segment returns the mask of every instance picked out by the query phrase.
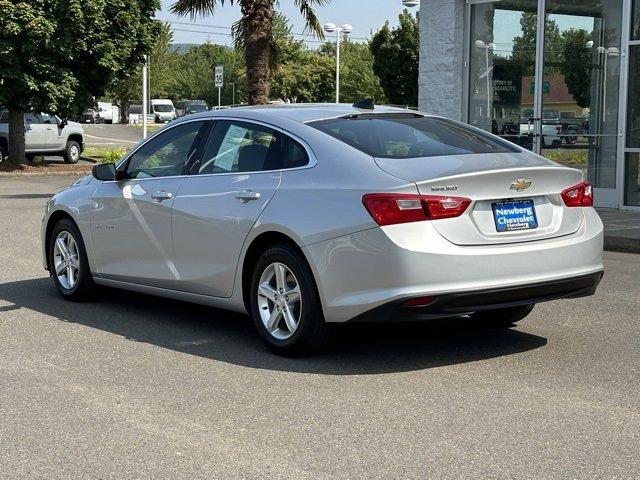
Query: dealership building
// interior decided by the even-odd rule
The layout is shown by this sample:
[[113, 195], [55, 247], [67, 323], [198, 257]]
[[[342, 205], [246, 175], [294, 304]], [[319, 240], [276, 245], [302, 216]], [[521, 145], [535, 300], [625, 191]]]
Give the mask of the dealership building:
[[422, 110], [461, 120], [497, 134], [558, 162], [583, 170], [594, 186], [598, 206], [640, 211], [640, 0], [421, 0], [420, 5], [420, 87], [419, 106]]

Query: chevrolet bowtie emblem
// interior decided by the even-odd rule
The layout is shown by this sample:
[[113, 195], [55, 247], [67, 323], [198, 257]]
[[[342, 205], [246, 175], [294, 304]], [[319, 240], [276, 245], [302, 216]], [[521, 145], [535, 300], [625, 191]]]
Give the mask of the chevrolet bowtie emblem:
[[529, 180], [521, 179], [519, 179], [510, 184], [509, 190], [514, 190], [519, 192], [525, 190], [530, 187], [532, 182]]

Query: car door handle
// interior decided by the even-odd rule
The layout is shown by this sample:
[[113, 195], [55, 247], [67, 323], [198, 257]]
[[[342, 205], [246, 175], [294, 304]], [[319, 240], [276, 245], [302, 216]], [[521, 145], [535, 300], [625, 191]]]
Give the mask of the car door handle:
[[259, 192], [254, 192], [249, 190], [245, 190], [236, 194], [236, 198], [240, 200], [241, 202], [246, 203], [250, 201], [259, 199], [260, 197], [261, 196]]
[[173, 194], [169, 192], [162, 190], [161, 190], [154, 192], [151, 196], [152, 198], [158, 202], [161, 202], [165, 200], [169, 200], [169, 199], [173, 198]]

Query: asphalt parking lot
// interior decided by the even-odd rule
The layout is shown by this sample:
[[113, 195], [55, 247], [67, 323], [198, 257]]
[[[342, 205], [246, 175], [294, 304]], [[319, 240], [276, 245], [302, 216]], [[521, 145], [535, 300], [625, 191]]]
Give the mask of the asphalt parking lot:
[[595, 297], [540, 304], [519, 327], [506, 331], [482, 329], [464, 320], [418, 325], [361, 325], [337, 330], [331, 349], [316, 358], [292, 360], [271, 356], [260, 344], [247, 317], [183, 303], [103, 289], [95, 303], [73, 304], [60, 299], [40, 262], [39, 228], [44, 203], [50, 194], [73, 181], [73, 177], [0, 178], [0, 478], [248, 478], [320, 479], [325, 478], [633, 479], [640, 476], [640, 255], [606, 252], [606, 275]]

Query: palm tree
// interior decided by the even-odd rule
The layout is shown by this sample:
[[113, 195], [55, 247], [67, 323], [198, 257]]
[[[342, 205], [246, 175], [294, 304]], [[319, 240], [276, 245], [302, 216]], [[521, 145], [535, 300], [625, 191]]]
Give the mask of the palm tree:
[[[223, 6], [226, 2], [240, 5], [242, 17], [233, 29], [236, 46], [244, 51], [247, 74], [248, 88], [248, 104], [264, 104], [268, 102], [269, 96], [269, 81], [270, 71], [274, 64], [275, 43], [273, 33], [273, 25], [276, 0], [178, 0], [171, 8], [171, 12], [181, 16], [189, 14], [193, 19], [198, 15], [204, 16], [209, 14], [213, 14], [218, 6]], [[322, 28], [313, 7], [328, 4], [331, 0], [293, 0], [304, 18], [308, 29], [320, 38], [324, 38]]]

